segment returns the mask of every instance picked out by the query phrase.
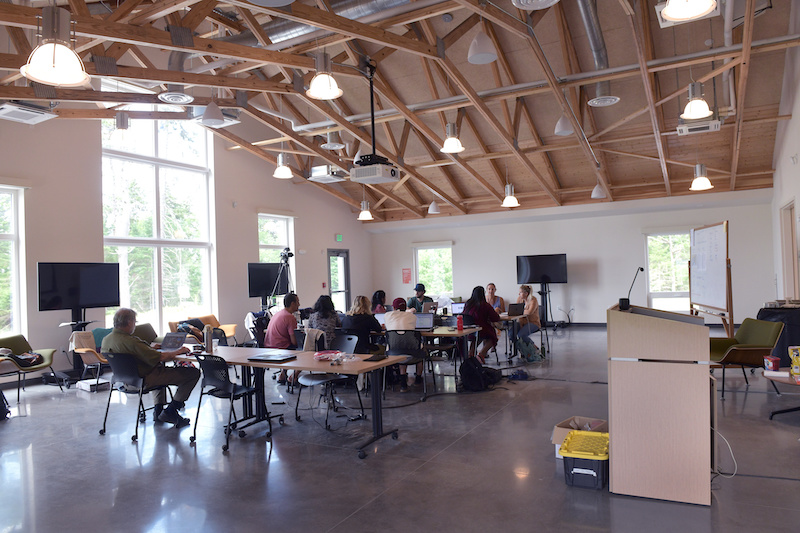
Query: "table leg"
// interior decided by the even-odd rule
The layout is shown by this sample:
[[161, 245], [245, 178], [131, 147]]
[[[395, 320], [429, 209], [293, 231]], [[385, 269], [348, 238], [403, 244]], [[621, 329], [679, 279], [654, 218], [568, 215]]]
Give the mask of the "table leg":
[[373, 436], [358, 448], [358, 452], [359, 458], [366, 458], [365, 448], [381, 438], [390, 435], [396, 440], [398, 437], [398, 429], [394, 429], [384, 432], [382, 414], [381, 373], [384, 369], [380, 369], [370, 372], [370, 387], [372, 415]]
[[791, 412], [800, 411], [800, 406], [798, 406], [798, 407], [780, 410], [772, 411], [770, 414], [769, 419], [772, 420], [774, 415], [787, 413]]

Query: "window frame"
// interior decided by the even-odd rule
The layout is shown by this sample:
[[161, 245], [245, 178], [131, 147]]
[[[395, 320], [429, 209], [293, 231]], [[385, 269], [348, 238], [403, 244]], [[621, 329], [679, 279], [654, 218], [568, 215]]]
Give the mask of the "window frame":
[[[283, 251], [284, 248], [289, 247], [291, 252], [294, 246], [294, 217], [291, 216], [273, 213], [258, 213], [257, 218], [257, 234], [256, 236], [258, 240], [258, 257], [260, 263], [261, 253], [262, 250], [270, 250]], [[261, 221], [266, 219], [275, 219], [284, 221], [286, 225], [286, 244], [273, 245], [271, 244], [261, 244], [258, 233], [258, 227], [260, 229]], [[292, 269], [292, 275], [294, 274], [293, 269]]]
[[691, 309], [690, 296], [690, 291], [650, 291], [650, 269], [651, 261], [649, 251], [648, 239], [655, 236], [672, 235], [686, 235], [687, 239], [690, 237], [690, 229], [676, 228], [678, 229], [661, 230], [657, 231], [649, 231], [644, 234], [645, 240], [646, 283], [647, 297], [647, 307], [654, 308], [654, 299], [672, 299], [683, 298], [687, 299], [687, 309], [673, 310], [668, 311], [689, 314]]
[[[434, 241], [432, 242], [426, 242], [412, 243], [413, 253], [414, 277], [414, 284], [420, 283], [419, 260], [419, 252], [423, 250], [446, 249], [450, 249], [451, 261], [451, 273], [454, 269], [453, 252], [453, 241]], [[444, 296], [450, 298], [454, 297], [455, 291], [455, 283], [453, 279], [449, 294], [446, 292], [439, 294], [431, 292], [426, 286], [426, 294], [432, 294], [438, 297]]]
[[24, 188], [0, 184], [0, 193], [9, 194], [11, 198], [11, 228], [9, 233], [0, 233], [0, 242], [11, 242], [11, 250], [12, 258], [10, 262], [12, 270], [10, 287], [11, 291], [11, 322], [8, 335], [23, 334], [27, 329], [27, 307], [24, 298], [24, 292], [22, 288], [26, 286], [24, 235]]

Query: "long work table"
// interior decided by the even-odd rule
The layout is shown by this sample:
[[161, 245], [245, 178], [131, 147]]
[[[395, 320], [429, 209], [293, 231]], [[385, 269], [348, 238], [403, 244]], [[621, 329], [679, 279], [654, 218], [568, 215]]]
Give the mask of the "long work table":
[[[359, 457], [365, 457], [364, 449], [371, 444], [388, 435], [398, 439], [398, 429], [383, 430], [381, 383], [379, 370], [405, 360], [403, 356], [389, 356], [379, 361], [364, 361], [365, 355], [355, 355], [356, 359], [343, 362], [342, 364], [332, 365], [330, 361], [316, 361], [313, 352], [277, 349], [219, 346], [212, 355], [219, 356], [230, 365], [242, 366], [243, 370], [243, 383], [256, 388], [255, 409], [245, 407], [246, 415], [253, 417], [257, 421], [270, 421], [271, 416], [266, 406], [265, 385], [264, 377], [266, 369], [276, 369], [323, 373], [331, 372], [355, 376], [368, 373], [370, 377], [373, 437], [358, 447]], [[297, 358], [282, 363], [254, 361], [248, 360], [254, 356], [269, 354], [281, 355], [290, 354]], [[193, 362], [196, 360], [191, 353], [177, 359]]]

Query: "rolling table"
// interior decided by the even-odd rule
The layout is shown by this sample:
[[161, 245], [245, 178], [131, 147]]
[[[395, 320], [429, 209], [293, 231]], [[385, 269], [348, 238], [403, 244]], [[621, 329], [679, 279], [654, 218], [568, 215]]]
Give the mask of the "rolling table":
[[[762, 375], [773, 383], [773, 387], [775, 383], [780, 383], [793, 386], [800, 386], [800, 384], [796, 383], [791, 376], [773, 375], [768, 374], [762, 371]], [[774, 415], [787, 413], [791, 412], [800, 411], [800, 406], [792, 408], [784, 409], [773, 411], [770, 414], [769, 419], [772, 420]], [[777, 392], [777, 386], [776, 389]]]

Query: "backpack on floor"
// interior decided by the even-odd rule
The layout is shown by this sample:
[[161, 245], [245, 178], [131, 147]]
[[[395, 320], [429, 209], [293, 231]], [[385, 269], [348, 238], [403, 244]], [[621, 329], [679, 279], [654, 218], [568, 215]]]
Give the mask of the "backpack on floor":
[[487, 383], [487, 388], [490, 388], [501, 381], [503, 377], [501, 370], [485, 366], [484, 365], [483, 370], [484, 381]]
[[535, 344], [530, 339], [528, 336], [518, 336], [516, 343], [516, 348], [520, 358], [528, 362], [535, 362], [543, 360], [544, 357]]
[[474, 357], [468, 357], [462, 364], [459, 370], [462, 386], [465, 391], [478, 392], [488, 389], [488, 384], [485, 375], [483, 365]]

